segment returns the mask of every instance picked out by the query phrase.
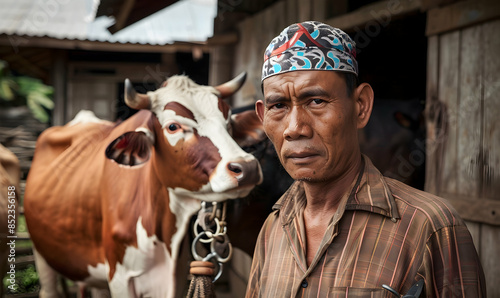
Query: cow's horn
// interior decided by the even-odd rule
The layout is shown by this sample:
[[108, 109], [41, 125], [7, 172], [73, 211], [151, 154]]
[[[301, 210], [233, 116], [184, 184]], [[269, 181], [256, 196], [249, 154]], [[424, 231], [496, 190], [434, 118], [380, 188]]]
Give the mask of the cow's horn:
[[125, 81], [125, 90], [124, 94], [125, 100], [126, 105], [130, 107], [131, 108], [139, 110], [140, 109], [150, 109], [151, 107], [151, 102], [149, 96], [145, 94], [140, 94], [136, 92], [131, 83], [128, 77]]
[[220, 97], [223, 98], [230, 96], [240, 89], [245, 81], [246, 79], [246, 72], [242, 72], [236, 77], [230, 81], [215, 87], [219, 92], [220, 93]]

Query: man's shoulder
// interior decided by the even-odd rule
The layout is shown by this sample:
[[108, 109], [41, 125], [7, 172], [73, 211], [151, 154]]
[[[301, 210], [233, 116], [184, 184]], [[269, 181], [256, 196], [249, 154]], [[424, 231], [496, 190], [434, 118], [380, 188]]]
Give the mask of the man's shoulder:
[[394, 179], [385, 177], [386, 182], [391, 191], [400, 211], [405, 210], [404, 214], [408, 214], [428, 220], [435, 231], [445, 227], [460, 226], [465, 224], [463, 220], [458, 213], [453, 207], [448, 200], [430, 193], [420, 190], [414, 188]]

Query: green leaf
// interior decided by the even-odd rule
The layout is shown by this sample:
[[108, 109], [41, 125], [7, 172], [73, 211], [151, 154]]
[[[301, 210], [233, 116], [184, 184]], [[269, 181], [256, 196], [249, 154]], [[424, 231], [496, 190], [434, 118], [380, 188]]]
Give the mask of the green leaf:
[[48, 114], [40, 104], [33, 100], [32, 100], [28, 97], [27, 101], [27, 105], [30, 110], [35, 118], [41, 122], [43, 123], [47, 123], [49, 119], [49, 115]]
[[9, 101], [13, 100], [15, 97], [12, 87], [14, 83], [12, 80], [6, 79], [2, 79], [0, 82], [0, 98]]
[[52, 100], [43, 93], [42, 93], [38, 91], [33, 91], [28, 94], [28, 101], [34, 101], [40, 105], [41, 105], [48, 109], [52, 109], [54, 108], [54, 104]]

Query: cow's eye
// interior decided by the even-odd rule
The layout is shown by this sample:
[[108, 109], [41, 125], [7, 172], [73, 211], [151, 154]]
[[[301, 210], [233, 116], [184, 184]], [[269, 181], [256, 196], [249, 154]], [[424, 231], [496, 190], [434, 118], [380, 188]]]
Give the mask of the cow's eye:
[[171, 124], [167, 126], [167, 128], [168, 132], [172, 133], [177, 131], [177, 130], [181, 129], [181, 125], [178, 123], [171, 123]]

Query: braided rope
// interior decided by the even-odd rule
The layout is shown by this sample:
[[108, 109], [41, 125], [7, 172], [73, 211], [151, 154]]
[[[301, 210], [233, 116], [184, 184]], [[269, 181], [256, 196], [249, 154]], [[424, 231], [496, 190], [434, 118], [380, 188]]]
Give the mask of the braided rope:
[[193, 276], [188, 291], [187, 298], [215, 298], [215, 288], [212, 280], [214, 273], [214, 263], [207, 261], [192, 261], [190, 267], [190, 272]]

